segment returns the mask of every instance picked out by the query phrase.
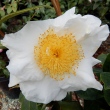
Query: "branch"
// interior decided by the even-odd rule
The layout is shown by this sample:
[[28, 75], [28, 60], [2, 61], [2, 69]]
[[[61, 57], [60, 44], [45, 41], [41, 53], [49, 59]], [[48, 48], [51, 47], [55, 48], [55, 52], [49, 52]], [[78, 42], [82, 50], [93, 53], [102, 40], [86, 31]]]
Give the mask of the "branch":
[[54, 7], [58, 17], [59, 16], [62, 14], [60, 7], [59, 1], [57, 0], [51, 0], [52, 3]]
[[4, 37], [5, 34], [0, 30], [0, 36]]

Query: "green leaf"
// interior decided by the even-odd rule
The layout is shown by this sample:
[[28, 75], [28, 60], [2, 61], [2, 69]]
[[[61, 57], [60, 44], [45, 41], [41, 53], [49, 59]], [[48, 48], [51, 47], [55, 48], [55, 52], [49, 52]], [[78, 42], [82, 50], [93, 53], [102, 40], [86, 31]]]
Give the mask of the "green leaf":
[[104, 97], [109, 106], [110, 106], [110, 89], [106, 90], [104, 90]]
[[7, 27], [9, 27], [4, 23], [1, 24], [1, 30], [2, 28], [3, 32], [6, 32], [7, 31]]
[[54, 102], [54, 103], [51, 110], [61, 110], [60, 107], [59, 103], [58, 102]]
[[71, 8], [77, 5], [77, 1], [72, 2], [74, 1], [70, 2], [68, 2], [68, 8]]
[[96, 2], [93, 6], [93, 10], [94, 10], [99, 7], [100, 4]]
[[107, 4], [109, 4], [110, 2], [110, 0], [107, 0]]
[[95, 100], [103, 97], [103, 96], [102, 92], [95, 89], [88, 89], [85, 91], [80, 90], [82, 91], [78, 91], [76, 92], [79, 97], [84, 99], [87, 100]]
[[78, 4], [82, 4], [84, 1], [83, 0], [79, 0], [78, 3]]
[[[40, 12], [44, 14], [45, 13], [44, 8], [40, 8]], [[40, 0], [39, 5], [43, 5], [43, 4]]]
[[103, 71], [102, 68], [98, 68], [94, 67], [93, 70], [94, 73], [98, 78], [100, 81], [100, 75]]
[[21, 110], [38, 110], [37, 104], [33, 102], [31, 102], [25, 99], [25, 98], [22, 94], [22, 92], [19, 97], [19, 101], [21, 102]]
[[107, 54], [106, 60], [105, 61], [103, 65], [103, 71], [106, 72], [110, 72], [110, 54]]
[[3, 60], [0, 60], [0, 69], [1, 69], [5, 68], [6, 64], [7, 63]]
[[0, 49], [6, 49], [6, 47], [1, 44], [1, 41], [0, 43]]
[[17, 11], [17, 7], [12, 7], [13, 12], [16, 12]]
[[40, 8], [40, 12], [44, 14], [45, 14], [44, 8]]
[[63, 100], [64, 101], [72, 101], [72, 92], [68, 92], [66, 96]]
[[103, 17], [105, 15], [109, 8], [107, 7], [102, 7], [102, 9], [100, 9], [100, 15]]
[[98, 56], [98, 59], [101, 60], [101, 61], [103, 65], [107, 57], [107, 54], [102, 54]]
[[73, 102], [65, 102], [61, 101], [63, 102], [58, 102], [60, 106], [61, 110], [83, 110], [79, 103], [75, 101]]
[[0, 9], [0, 15], [3, 16], [5, 15], [5, 11]]
[[[85, 100], [84, 103], [84, 110], [100, 110], [100, 108], [99, 103], [95, 100], [91, 101], [89, 100]], [[94, 96], [93, 95], [93, 97], [94, 97]]]
[[48, 8], [52, 8], [52, 7], [44, 5], [40, 6], [37, 6], [30, 8], [25, 9], [12, 13], [5, 16], [1, 18], [0, 23], [0, 24], [13, 17], [27, 12], [33, 10], [38, 9], [44, 7]]
[[17, 2], [12, 2], [11, 7], [12, 5], [12, 9], [15, 13], [17, 10]]
[[7, 11], [8, 14], [12, 12], [12, 7], [10, 6], [8, 6]]
[[105, 72], [101, 73], [100, 77], [101, 75], [101, 80], [104, 84], [104, 88], [107, 90], [108, 89], [110, 89], [110, 72]]
[[9, 72], [6, 68], [4, 69], [3, 70], [4, 75], [8, 78], [10, 74], [9, 73]]

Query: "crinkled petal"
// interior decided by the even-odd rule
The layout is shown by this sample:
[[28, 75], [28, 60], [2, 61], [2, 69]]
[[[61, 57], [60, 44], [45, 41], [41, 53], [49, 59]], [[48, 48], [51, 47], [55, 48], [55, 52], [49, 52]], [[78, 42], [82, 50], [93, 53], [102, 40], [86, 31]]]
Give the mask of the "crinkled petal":
[[79, 15], [74, 14], [75, 12], [75, 7], [74, 7], [72, 8], [64, 13], [64, 14], [54, 19], [53, 25], [56, 27], [63, 27], [68, 20], [75, 18], [82, 15], [78, 14]]
[[101, 24], [101, 23], [100, 19], [92, 15], [87, 15], [83, 16], [79, 15], [81, 16], [77, 16], [73, 15], [75, 16], [71, 18], [73, 19], [68, 19], [68, 20], [65, 25], [64, 28], [67, 28], [67, 32], [68, 31], [73, 34], [73, 37], [74, 35], [77, 41], [80, 40], [92, 31], [95, 29], [93, 28], [96, 28], [100, 26]]
[[96, 38], [100, 41], [105, 41], [109, 35], [110, 31], [109, 33], [109, 29], [108, 25], [102, 25], [99, 29], [98, 38]]
[[19, 84], [20, 80], [15, 76], [11, 74], [10, 75], [9, 85], [7, 86], [11, 87], [16, 85]]
[[[26, 57], [28, 56], [22, 56], [18, 57], [16, 56], [15, 58], [11, 58], [9, 65], [7, 67], [8, 71], [9, 69], [10, 74], [14, 75], [15, 76], [21, 80], [22, 81], [33, 80], [31, 81], [36, 80], [41, 80], [44, 76], [44, 75], [35, 63], [35, 62], [32, 58], [31, 56]], [[8, 52], [11, 52], [9, 51], [8, 51], [7, 54], [12, 54]], [[10, 58], [10, 55], [9, 56]]]
[[55, 98], [54, 100], [57, 101], [59, 101], [65, 98], [67, 94], [67, 91], [63, 90], [61, 90]]
[[80, 45], [81, 45], [84, 52], [84, 56], [87, 57], [93, 56], [93, 55], [97, 50], [101, 44], [102, 42], [102, 41], [106, 40], [109, 34], [109, 29], [107, 25], [104, 25], [100, 27], [97, 27], [97, 30], [95, 27], [94, 30], [92, 32], [84, 37], [83, 38], [83, 39], [79, 40], [81, 41], [78, 41]]
[[1, 41], [3, 45], [9, 48], [8, 52], [7, 50], [7, 55], [10, 61], [8, 66], [6, 67], [9, 69], [10, 73], [23, 80], [23, 81], [30, 80], [38, 80], [42, 78], [43, 76], [42, 72], [40, 70], [37, 66], [35, 61], [34, 60], [34, 46], [36, 46], [38, 42], [38, 40], [40, 36], [40, 34], [42, 34], [48, 29], [51, 24], [51, 21], [53, 20], [46, 20], [42, 21], [31, 21], [26, 24], [21, 30], [13, 34], [6, 34], [3, 40]]
[[81, 17], [83, 16], [78, 16], [75, 18], [71, 19], [67, 21], [64, 27], [65, 29], [66, 27], [66, 32], [68, 33], [72, 33], [73, 35], [74, 37], [75, 35], [75, 38], [78, 42], [78, 40], [83, 38], [87, 33], [88, 32], [87, 29], [87, 25], [85, 23], [86, 20]]
[[73, 91], [82, 90], [86, 90], [88, 88], [94, 88], [100, 90], [102, 90], [102, 85], [97, 81], [96, 80], [93, 73], [92, 66], [97, 63], [99, 62], [99, 61], [93, 58], [89, 58], [87, 59], [83, 59], [80, 63], [78, 69], [76, 71], [76, 75], [71, 75], [70, 78], [66, 77], [63, 81], [59, 81], [60, 87], [65, 90], [68, 91]]
[[88, 33], [89, 33], [93, 30], [95, 29], [93, 28], [96, 28], [100, 26], [101, 24], [101, 20], [98, 18], [92, 15], [86, 15], [82, 17], [85, 19], [85, 23], [87, 26]]
[[46, 104], [50, 102], [56, 98], [60, 91], [60, 88], [58, 87], [58, 83], [52, 79], [48, 78], [50, 77], [45, 77], [45, 78], [39, 81], [34, 81], [36, 82], [32, 81], [29, 81], [20, 83], [20, 88], [22, 92], [26, 98], [26, 99], [31, 101], [40, 103], [44, 103]]
[[28, 53], [33, 53], [33, 48], [36, 44], [37, 45], [40, 35], [41, 34], [43, 34], [49, 27], [50, 26], [52, 25], [52, 21], [54, 20], [47, 19], [49, 20], [37, 21], [30, 21], [19, 31], [13, 34], [14, 33], [10, 34], [6, 34], [3, 40], [1, 40], [1, 43], [5, 46], [10, 49], [11, 47], [11, 49], [15, 49], [15, 50], [20, 52], [24, 51]]

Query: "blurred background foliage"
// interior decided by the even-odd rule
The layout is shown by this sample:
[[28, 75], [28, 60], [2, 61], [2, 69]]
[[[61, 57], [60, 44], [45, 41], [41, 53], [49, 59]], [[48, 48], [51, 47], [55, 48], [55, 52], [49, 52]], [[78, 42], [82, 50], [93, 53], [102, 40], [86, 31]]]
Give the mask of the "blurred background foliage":
[[[109, 53], [105, 54], [102, 54], [97, 58], [103, 62], [99, 64], [94, 67], [94, 73], [97, 80], [100, 81], [103, 86], [103, 91], [99, 91], [94, 89], [88, 89], [85, 91], [77, 91], [73, 93], [68, 93], [67, 97], [62, 101], [60, 102], [52, 102], [48, 105], [46, 105], [51, 107], [51, 110], [110, 110], [110, 54]], [[51, 0], [1, 0], [0, 3], [0, 19], [1, 19], [6, 16], [24, 9], [30, 8], [35, 6], [44, 5], [53, 7], [51, 8], [46, 8], [44, 7], [28, 11], [28, 12], [20, 14], [20, 15], [13, 17], [0, 24], [0, 30], [5, 33], [12, 33], [17, 31], [21, 29], [27, 22], [28, 21], [44, 20], [45, 19], [53, 18], [57, 17], [56, 12], [52, 5]], [[110, 0], [91, 0], [91, 2], [88, 0], [59, 0], [62, 13], [75, 6], [76, 8], [76, 13], [79, 14], [85, 15], [86, 14], [91, 14], [96, 16], [102, 20], [102, 24], [108, 24], [110, 27]], [[24, 96], [20, 93], [20, 101], [22, 104], [21, 110], [44, 110], [46, 106], [39, 104], [27, 101]], [[4, 49], [0, 54], [0, 77], [3, 76], [8, 77], [9, 73], [7, 69], [6, 70], [6, 65], [8, 65], [8, 59], [5, 54], [6, 53], [6, 49]], [[0, 48], [5, 48], [0, 45]], [[1, 40], [3, 36], [0, 36]]]
[[[63, 14], [66, 10], [67, 10], [75, 6], [76, 8], [76, 13], [82, 14], [83, 15], [87, 14], [91, 14], [96, 16], [100, 18], [102, 21], [102, 22], [110, 25], [110, 0], [92, 0], [91, 2], [87, 0], [59, 0], [60, 4], [60, 7]], [[56, 17], [56, 13], [54, 8], [52, 9], [47, 8], [49, 9], [42, 7], [44, 8], [35, 9], [37, 10], [32, 10], [26, 13], [20, 15], [16, 17], [14, 17], [8, 20], [0, 26], [0, 29], [4, 32], [8, 33], [13, 32], [15, 32], [22, 28], [22, 27], [27, 21], [34, 20], [41, 20], [50, 18], [54, 18]], [[19, 10], [25, 9], [27, 8], [36, 6], [41, 5], [53, 6], [51, 2], [51, 0], [3, 0], [1, 1], [0, 2], [0, 18], [4, 17], [4, 16], [14, 12], [17, 12]]]

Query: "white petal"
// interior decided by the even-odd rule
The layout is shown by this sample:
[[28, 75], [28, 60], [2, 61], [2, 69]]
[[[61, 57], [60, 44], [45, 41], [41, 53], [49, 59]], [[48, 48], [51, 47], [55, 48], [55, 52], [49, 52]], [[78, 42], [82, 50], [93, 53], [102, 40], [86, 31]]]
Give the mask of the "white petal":
[[14, 75], [10, 74], [10, 76], [9, 85], [7, 86], [11, 87], [16, 85], [19, 84], [20, 80], [16, 77]]
[[92, 59], [92, 66], [97, 65], [95, 64], [101, 63], [101, 61], [97, 59], [96, 60], [93, 56]]
[[49, 27], [50, 26], [51, 26], [53, 20], [47, 19], [49, 20], [37, 21], [31, 21], [26, 24], [21, 30], [13, 34], [6, 34], [4, 38], [1, 42], [3, 45], [10, 49], [11, 47], [11, 49], [15, 49], [17, 51], [25, 51], [27, 53], [33, 53], [34, 49], [33, 51], [35, 45], [38, 43], [38, 39], [40, 36], [40, 34], [43, 34]]
[[75, 12], [75, 7], [74, 7], [72, 8], [67, 11], [62, 15], [54, 19], [53, 25], [57, 27], [63, 27], [67, 21], [78, 16], [82, 16], [79, 14], [78, 15], [74, 14]]
[[64, 27], [65, 28], [66, 28], [68, 33], [72, 33], [73, 35], [74, 37], [75, 35], [75, 38], [77, 41], [82, 38], [87, 34], [87, 25], [85, 23], [85, 19], [84, 19], [80, 16], [76, 16], [78, 17], [68, 20]]
[[106, 27], [101, 26], [100, 28], [101, 23], [100, 19], [92, 15], [87, 15], [83, 16], [79, 15], [81, 16], [76, 16], [73, 18], [68, 20], [65, 25], [64, 28], [66, 28], [66, 31], [73, 34], [73, 37], [74, 35], [77, 41], [83, 40], [91, 36], [89, 36], [90, 33], [94, 34], [95, 33], [97, 34], [99, 31], [99, 35], [101, 30], [104, 36], [104, 39], [106, 35], [106, 39], [107, 38], [106, 34], [107, 36], [109, 32], [107, 25], [106, 26]]
[[22, 81], [32, 80], [32, 81], [36, 80], [40, 80], [45, 76], [43, 74], [32, 59], [29, 57], [25, 56], [23, 57], [16, 57], [12, 59], [11, 60], [8, 66], [7, 67], [8, 71], [9, 69], [10, 74], [12, 74], [16, 76], [17, 77]]
[[86, 90], [88, 88], [94, 88], [100, 90], [102, 90], [102, 85], [97, 81], [96, 80], [93, 73], [92, 66], [100, 61], [93, 59], [95, 58], [89, 58], [87, 59], [83, 59], [80, 63], [78, 69], [76, 71], [76, 77], [75, 75], [71, 75], [70, 78], [66, 77], [63, 81], [59, 81], [60, 87], [65, 90], [68, 91], [73, 91], [82, 90]]
[[105, 41], [109, 35], [110, 32], [109, 29], [108, 25], [102, 25], [99, 30], [99, 32], [98, 37], [99, 41]]
[[92, 15], [86, 15], [82, 17], [86, 19], [85, 24], [89, 25], [88, 26], [88, 33], [92, 31], [92, 29], [93, 31], [95, 27], [96, 28], [100, 26], [101, 24], [101, 20], [98, 18]]
[[[94, 76], [92, 73], [93, 73], [93, 71], [92, 67], [98, 63], [99, 63], [101, 62], [93, 57], [88, 57], [90, 58], [85, 58], [80, 61], [82, 62], [80, 62], [77, 70], [80, 71], [78, 70], [83, 71], [85, 71], [88, 75], [91, 71], [91, 75]], [[76, 72], [77, 72], [77, 71], [76, 70]]]
[[54, 100], [57, 101], [59, 101], [65, 98], [67, 94], [67, 91], [63, 90], [61, 90], [57, 96], [56, 96]]
[[55, 97], [59, 94], [60, 90], [60, 88], [58, 86], [57, 82], [52, 79], [48, 78], [50, 77], [46, 77], [40, 81], [34, 81], [36, 82], [32, 81], [29, 81], [20, 83], [20, 88], [22, 92], [26, 98], [26, 99], [34, 102], [43, 103], [47, 104], [48, 103], [55, 99]]
[[97, 50], [101, 44], [102, 42], [102, 41], [106, 40], [109, 34], [109, 30], [107, 25], [103, 25], [103, 26], [95, 28], [94, 29], [91, 33], [83, 37], [83, 39], [82, 39], [79, 41], [78, 41], [80, 45], [81, 45], [84, 52], [84, 56], [87, 57], [93, 56], [93, 55]]
[[[76, 77], [77, 80], [75, 81], [72, 80], [76, 79], [71, 76], [71, 78], [67, 80], [70, 80], [68, 83], [63, 86], [62, 85], [62, 89], [63, 89], [68, 92], [69, 91], [74, 91], [83, 90], [84, 91], [88, 88], [94, 88], [98, 90], [102, 90], [103, 88], [103, 86], [97, 81], [93, 78], [88, 75], [87, 74], [85, 79], [84, 77], [82, 78], [78, 77], [80, 78]], [[83, 74], [85, 73], [81, 71], [78, 73]]]
[[21, 30], [13, 34], [9, 34], [4, 36], [6, 37], [2, 40], [2, 44], [10, 49], [7, 51], [7, 55], [10, 60], [10, 62], [8, 66], [6, 67], [9, 69], [10, 73], [14, 75], [22, 80], [40, 80], [43, 76], [42, 72], [39, 69], [36, 64], [34, 60], [34, 46], [37, 45], [39, 36], [45, 32], [49, 27], [50, 25], [51, 27], [51, 21], [53, 20], [46, 20], [42, 21], [31, 21], [26, 24]]

